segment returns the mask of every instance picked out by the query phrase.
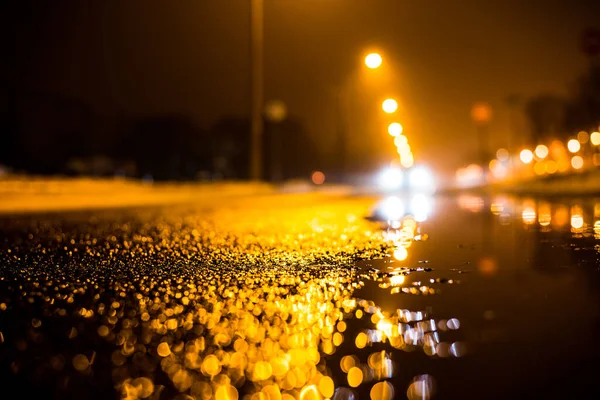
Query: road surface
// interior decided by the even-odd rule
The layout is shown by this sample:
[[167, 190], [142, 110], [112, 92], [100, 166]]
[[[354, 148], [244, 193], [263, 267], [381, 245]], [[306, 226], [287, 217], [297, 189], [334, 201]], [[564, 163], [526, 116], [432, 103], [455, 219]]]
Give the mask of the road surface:
[[11, 390], [20, 398], [60, 398], [301, 399], [556, 398], [594, 398], [597, 388], [600, 287], [597, 245], [600, 239], [600, 201], [564, 199], [549, 201], [468, 196], [431, 198], [424, 196], [381, 198], [328, 194], [264, 194], [215, 197], [197, 203], [58, 213], [3, 215], [0, 220], [0, 377], [5, 393]]

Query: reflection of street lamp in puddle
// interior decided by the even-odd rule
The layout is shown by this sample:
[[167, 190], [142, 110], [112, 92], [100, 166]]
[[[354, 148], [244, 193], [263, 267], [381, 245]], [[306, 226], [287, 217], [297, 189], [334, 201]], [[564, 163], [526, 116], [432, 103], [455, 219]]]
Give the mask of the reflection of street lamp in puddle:
[[271, 155], [270, 159], [271, 179], [276, 182], [281, 180], [282, 176], [281, 165], [281, 161], [282, 143], [281, 134], [279, 130], [281, 122], [285, 120], [287, 116], [287, 107], [281, 100], [272, 100], [266, 104], [264, 112], [266, 118], [271, 124], [271, 137], [270, 139]]

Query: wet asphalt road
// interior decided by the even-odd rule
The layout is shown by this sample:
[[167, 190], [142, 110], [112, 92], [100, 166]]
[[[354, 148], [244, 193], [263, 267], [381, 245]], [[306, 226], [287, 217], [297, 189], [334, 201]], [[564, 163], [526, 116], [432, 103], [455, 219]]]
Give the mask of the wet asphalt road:
[[225, 198], [194, 205], [38, 215], [3, 216], [0, 222], [0, 380], [13, 398], [219, 398], [285, 399], [498, 398], [595, 398], [597, 389], [600, 286], [598, 246], [600, 239], [600, 203], [592, 199], [537, 200], [465, 196], [450, 198], [415, 196], [381, 199], [309, 194]]

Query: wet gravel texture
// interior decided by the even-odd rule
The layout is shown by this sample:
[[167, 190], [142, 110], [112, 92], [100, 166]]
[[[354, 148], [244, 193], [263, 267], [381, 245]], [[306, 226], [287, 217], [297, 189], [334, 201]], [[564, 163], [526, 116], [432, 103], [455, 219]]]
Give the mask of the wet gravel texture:
[[[192, 205], [51, 214], [3, 216], [0, 222], [0, 378], [8, 398], [291, 399], [567, 398], [598, 391], [593, 379], [598, 352], [595, 339], [600, 332], [598, 248], [600, 222], [596, 230], [594, 201], [558, 203], [470, 197], [436, 199], [424, 197], [376, 199], [315, 194], [217, 198]], [[364, 217], [391, 214], [394, 218], [384, 221]]]

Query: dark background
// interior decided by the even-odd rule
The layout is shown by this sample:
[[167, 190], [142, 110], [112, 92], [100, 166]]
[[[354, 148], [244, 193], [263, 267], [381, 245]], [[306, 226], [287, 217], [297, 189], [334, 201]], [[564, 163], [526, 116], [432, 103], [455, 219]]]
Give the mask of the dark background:
[[[565, 136], [598, 123], [598, 79], [587, 77], [591, 61], [581, 49], [581, 31], [597, 24], [600, 4], [590, 1], [480, 1], [476, 0], [415, 2], [399, 0], [265, 0], [265, 98], [285, 101], [289, 118], [275, 129], [282, 138], [281, 150], [285, 178], [306, 177], [315, 169], [335, 170], [339, 143], [336, 136], [340, 122], [336, 112], [336, 92], [349, 86], [352, 109], [349, 124], [350, 167], [354, 171], [368, 171], [395, 156], [378, 104], [390, 95], [400, 100], [399, 117], [418, 161], [428, 163], [441, 172], [450, 173], [476, 155], [476, 132], [469, 117], [472, 104], [483, 101], [492, 105], [491, 148], [505, 146], [509, 133], [524, 144], [548, 136]], [[249, 94], [249, 1], [122, 1], [4, 1], [1, 6], [1, 164], [26, 173], [121, 174], [175, 179], [247, 177]], [[362, 58], [370, 50], [380, 51], [385, 59], [382, 70], [369, 75], [362, 66]], [[265, 143], [267, 172], [272, 155], [269, 139], [275, 128], [267, 126]]]

